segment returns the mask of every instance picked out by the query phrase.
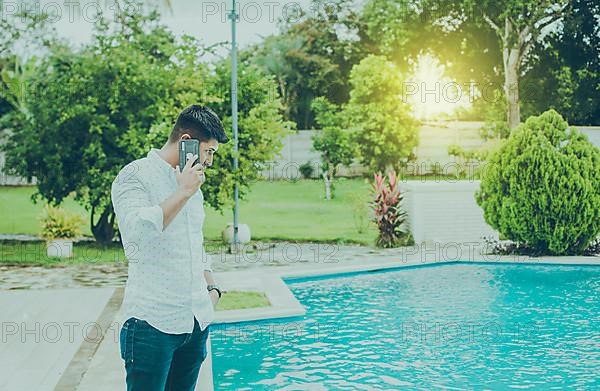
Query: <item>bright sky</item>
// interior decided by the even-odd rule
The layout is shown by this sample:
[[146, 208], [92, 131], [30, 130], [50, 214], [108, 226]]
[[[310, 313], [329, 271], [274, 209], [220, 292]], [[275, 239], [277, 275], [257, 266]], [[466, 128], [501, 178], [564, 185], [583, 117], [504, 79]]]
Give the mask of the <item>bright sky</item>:
[[409, 96], [409, 102], [413, 105], [415, 116], [421, 119], [430, 119], [441, 114], [449, 114], [461, 107], [466, 107], [470, 104], [469, 99], [471, 95], [469, 85], [457, 84], [447, 77], [444, 76], [444, 68], [435, 57], [429, 55], [425, 55], [420, 57], [416, 65], [414, 74], [407, 83], [405, 90]]
[[[186, 34], [195, 36], [208, 45], [231, 40], [230, 22], [227, 15], [231, 7], [231, 1], [185, 0], [171, 0], [171, 10], [166, 6], [168, 0], [145, 0], [146, 7], [158, 8], [162, 16], [162, 21], [178, 35]], [[114, 0], [40, 0], [0, 1], [0, 10], [2, 18], [12, 15], [25, 8], [40, 13], [45, 12], [52, 15], [52, 22], [59, 35], [66, 38], [72, 43], [77, 45], [88, 42], [91, 38], [92, 31], [97, 12], [101, 12], [112, 19], [118, 10]], [[243, 0], [238, 2], [240, 18], [238, 26], [238, 40], [240, 48], [259, 41], [262, 37], [278, 32], [277, 20], [286, 15], [297, 15], [299, 8], [304, 7], [310, 11], [310, 0]], [[225, 49], [222, 54], [227, 54]]]
[[[231, 8], [231, 1], [214, 0], [170, 0], [171, 8], [167, 6], [167, 0], [145, 0], [146, 11], [151, 8], [158, 8], [162, 16], [162, 22], [178, 35], [188, 34], [200, 39], [208, 46], [231, 40], [231, 30], [228, 13]], [[97, 11], [112, 19], [119, 10], [113, 0], [40, 0], [4, 1], [0, 0], [0, 16], [7, 17], [25, 9], [32, 10], [39, 13], [45, 12], [51, 15], [52, 24], [60, 35], [76, 46], [90, 41]], [[425, 55], [419, 59], [413, 77], [408, 81], [407, 90], [417, 118], [428, 118], [445, 113], [450, 113], [458, 107], [468, 105], [469, 87], [456, 85], [443, 75], [443, 68], [433, 56]], [[240, 17], [238, 25], [238, 43], [240, 48], [259, 41], [264, 37], [278, 32], [278, 20], [283, 17], [297, 15], [301, 7], [311, 13], [319, 12], [310, 0], [237, 0]], [[218, 54], [226, 56], [229, 50], [228, 46], [221, 48]]]

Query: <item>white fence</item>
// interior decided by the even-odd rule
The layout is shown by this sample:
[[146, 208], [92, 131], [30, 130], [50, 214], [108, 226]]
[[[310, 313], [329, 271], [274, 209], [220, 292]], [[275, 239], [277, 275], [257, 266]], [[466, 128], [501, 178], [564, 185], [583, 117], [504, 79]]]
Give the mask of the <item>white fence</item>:
[[[453, 174], [457, 166], [456, 157], [448, 155], [448, 147], [452, 144], [456, 144], [466, 150], [476, 150], [485, 147], [486, 143], [480, 138], [479, 131], [484, 122], [471, 122], [461, 121], [424, 124], [419, 130], [419, 143], [415, 150], [416, 160], [407, 167], [406, 174], [419, 175], [432, 172], [433, 165], [441, 166], [441, 174]], [[297, 179], [301, 177], [299, 167], [303, 164], [309, 162], [314, 169], [313, 178], [321, 174], [319, 170], [321, 165], [320, 154], [312, 148], [312, 136], [319, 130], [303, 130], [288, 136], [283, 141], [284, 146], [278, 158], [269, 164], [262, 174], [267, 179]], [[600, 148], [600, 127], [576, 127], [587, 135], [591, 142]], [[340, 176], [357, 176], [366, 170], [356, 162], [349, 167], [342, 167], [339, 171]]]
[[[456, 144], [467, 150], [472, 150], [482, 148], [486, 144], [479, 136], [479, 129], [483, 126], [483, 122], [462, 122], [448, 122], [425, 124], [419, 130], [419, 143], [415, 150], [417, 160], [407, 168], [407, 174], [419, 175], [431, 172], [434, 164], [440, 164], [443, 173], [452, 174], [456, 166], [456, 159], [448, 154], [448, 145]], [[319, 152], [315, 151], [312, 146], [312, 137], [318, 130], [302, 130], [294, 134], [286, 136], [283, 142], [283, 149], [276, 160], [268, 164], [262, 175], [268, 179], [297, 179], [301, 177], [299, 169], [302, 164], [309, 162], [313, 168], [313, 177], [320, 175], [321, 160]], [[4, 155], [0, 152], [0, 185], [15, 185], [28, 184], [25, 179], [4, 174]], [[581, 131], [589, 136], [590, 141], [600, 148], [600, 127], [576, 127]], [[340, 176], [356, 176], [365, 171], [359, 163], [355, 163], [349, 167], [342, 167], [339, 171]]]
[[26, 178], [19, 177], [6, 174], [4, 170], [5, 164], [5, 153], [0, 151], [0, 186], [17, 186], [22, 185], [35, 184], [35, 178], [29, 183]]
[[419, 181], [404, 181], [400, 183], [400, 188], [404, 193], [403, 206], [408, 215], [408, 221], [410, 229], [416, 243], [481, 243], [483, 236], [498, 239], [498, 234], [485, 222], [482, 209], [475, 202], [475, 193], [479, 188], [479, 181]]

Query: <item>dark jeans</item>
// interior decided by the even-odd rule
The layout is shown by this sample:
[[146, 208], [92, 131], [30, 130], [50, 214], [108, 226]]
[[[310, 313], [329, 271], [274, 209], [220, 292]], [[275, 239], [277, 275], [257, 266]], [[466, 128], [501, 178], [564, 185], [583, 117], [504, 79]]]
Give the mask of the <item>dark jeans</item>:
[[125, 362], [127, 391], [162, 391], [166, 390], [181, 391], [194, 391], [201, 365], [207, 355], [206, 344], [209, 333], [209, 326], [202, 331], [196, 318], [193, 333], [171, 334], [165, 333], [151, 326], [148, 322], [132, 317], [125, 322], [120, 332], [120, 347], [121, 357]]

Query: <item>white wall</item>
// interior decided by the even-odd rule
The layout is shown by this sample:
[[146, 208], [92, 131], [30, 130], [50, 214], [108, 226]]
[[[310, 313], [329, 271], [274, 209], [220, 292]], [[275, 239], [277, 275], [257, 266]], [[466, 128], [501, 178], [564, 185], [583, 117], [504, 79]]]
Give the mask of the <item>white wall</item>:
[[477, 205], [474, 196], [479, 187], [479, 181], [458, 181], [452, 182], [444, 180], [436, 181], [420, 181], [401, 181], [400, 188], [404, 193], [403, 206], [408, 215], [409, 225], [415, 241], [418, 244], [423, 243], [482, 242], [482, 236], [492, 237], [498, 239], [498, 234], [484, 221], [482, 209]]
[[[486, 144], [479, 137], [479, 130], [483, 124], [482, 122], [473, 122], [461, 121], [457, 122], [426, 123], [419, 130], [419, 143], [415, 151], [418, 160], [410, 165], [405, 173], [417, 175], [431, 172], [431, 167], [435, 162], [447, 168], [442, 173], [452, 174], [455, 167], [456, 159], [447, 153], [448, 145], [457, 144], [467, 150], [478, 149]], [[283, 141], [283, 148], [278, 158], [269, 164], [262, 174], [267, 179], [285, 178], [300, 179], [299, 166], [309, 161], [314, 168], [315, 176], [320, 175], [320, 154], [312, 149], [312, 136], [319, 130], [300, 130], [294, 134], [286, 136]], [[25, 179], [9, 176], [3, 173], [4, 161], [3, 153], [0, 153], [0, 185], [9, 185], [26, 184]], [[600, 127], [576, 127], [587, 135], [591, 142], [600, 148]], [[360, 175], [365, 169], [360, 164], [356, 163], [349, 167], [344, 167], [339, 170], [339, 176], [353, 176]]]
[[[419, 143], [415, 150], [417, 158], [416, 162], [410, 163], [406, 170], [406, 175], [419, 175], [431, 172], [431, 167], [435, 164], [441, 165], [443, 174], [454, 174], [457, 162], [454, 156], [448, 156], [448, 145], [457, 144], [466, 150], [476, 150], [489, 145], [480, 138], [479, 129], [483, 126], [483, 122], [453, 121], [455, 122], [426, 123], [420, 127], [418, 136]], [[299, 166], [310, 161], [315, 169], [315, 176], [320, 174], [320, 154], [312, 149], [312, 136], [319, 130], [300, 130], [296, 134], [288, 135], [283, 141], [284, 146], [280, 155], [275, 161], [270, 163], [268, 168], [261, 173], [266, 179], [287, 178], [300, 179]], [[600, 148], [600, 127], [577, 127], [581, 132], [585, 133], [593, 144]], [[365, 169], [360, 164], [356, 163], [349, 168], [344, 167], [339, 170], [339, 176], [353, 176], [360, 175]]]
[[9, 175], [4, 172], [3, 169], [5, 165], [5, 153], [0, 151], [0, 185], [6, 185], [15, 186], [20, 185], [35, 184], [35, 178], [33, 178], [32, 182], [28, 182], [25, 178]]

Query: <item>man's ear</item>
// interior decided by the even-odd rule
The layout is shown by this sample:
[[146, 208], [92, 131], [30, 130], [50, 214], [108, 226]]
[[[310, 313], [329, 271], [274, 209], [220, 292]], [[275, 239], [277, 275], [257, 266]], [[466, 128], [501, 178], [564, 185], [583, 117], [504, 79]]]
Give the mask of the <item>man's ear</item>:
[[187, 140], [192, 138], [188, 133], [184, 133], [180, 136], [180, 140]]

